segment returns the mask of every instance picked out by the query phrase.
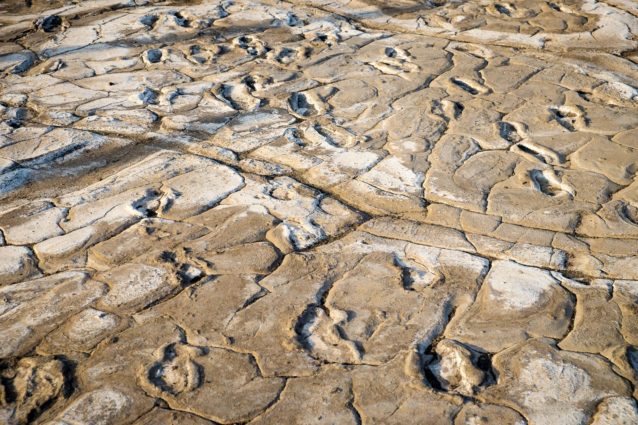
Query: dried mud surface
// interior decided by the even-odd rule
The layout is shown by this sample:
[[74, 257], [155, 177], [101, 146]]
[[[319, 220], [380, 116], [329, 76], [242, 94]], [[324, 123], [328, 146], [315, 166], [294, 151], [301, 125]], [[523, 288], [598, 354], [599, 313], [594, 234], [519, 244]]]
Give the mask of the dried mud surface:
[[66, 1], [0, 1], [0, 423], [7, 424], [432, 424], [601, 425], [638, 423], [638, 62], [638, 6], [631, 0], [469, 1], [422, 0], [186, 1], [110, 0]]

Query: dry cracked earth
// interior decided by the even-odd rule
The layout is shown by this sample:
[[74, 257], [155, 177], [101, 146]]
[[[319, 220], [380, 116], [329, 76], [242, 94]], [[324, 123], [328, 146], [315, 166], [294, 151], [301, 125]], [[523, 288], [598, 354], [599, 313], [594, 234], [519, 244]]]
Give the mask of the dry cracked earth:
[[521, 0], [497, 3], [485, 0], [321, 0], [151, 1], [147, 0], [0, 1], [0, 424], [110, 425], [297, 424], [609, 425], [638, 423], [638, 3], [630, 0]]

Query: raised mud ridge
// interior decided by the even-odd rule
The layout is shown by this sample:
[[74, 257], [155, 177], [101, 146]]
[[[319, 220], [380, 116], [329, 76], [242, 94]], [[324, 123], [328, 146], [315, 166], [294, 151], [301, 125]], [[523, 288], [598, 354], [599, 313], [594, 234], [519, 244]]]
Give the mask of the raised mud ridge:
[[638, 418], [638, 5], [630, 0], [487, 1], [401, 0], [226, 0], [188, 1], [110, 0], [67, 1], [0, 1], [0, 424], [105, 425], [209, 424], [634, 425]]

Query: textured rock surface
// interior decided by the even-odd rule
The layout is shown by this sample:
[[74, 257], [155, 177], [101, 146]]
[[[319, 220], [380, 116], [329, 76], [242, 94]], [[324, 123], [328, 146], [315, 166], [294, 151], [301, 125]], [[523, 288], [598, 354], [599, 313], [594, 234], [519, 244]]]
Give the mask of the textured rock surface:
[[628, 0], [487, 1], [363, 0], [94, 0], [0, 1], [0, 423], [11, 425], [300, 424], [609, 425], [638, 423], [638, 9]]

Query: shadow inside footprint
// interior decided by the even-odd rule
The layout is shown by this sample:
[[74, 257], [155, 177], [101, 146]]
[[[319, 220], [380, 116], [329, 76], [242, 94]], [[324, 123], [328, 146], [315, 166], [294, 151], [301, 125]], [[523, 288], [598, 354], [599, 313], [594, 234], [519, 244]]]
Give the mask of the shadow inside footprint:
[[529, 173], [530, 178], [535, 188], [539, 191], [547, 195], [554, 197], [562, 195], [573, 196], [573, 190], [567, 185], [563, 183], [559, 179], [553, 172], [546, 170], [542, 171], [537, 169], [533, 169]]

